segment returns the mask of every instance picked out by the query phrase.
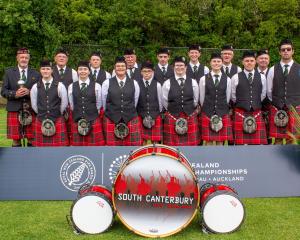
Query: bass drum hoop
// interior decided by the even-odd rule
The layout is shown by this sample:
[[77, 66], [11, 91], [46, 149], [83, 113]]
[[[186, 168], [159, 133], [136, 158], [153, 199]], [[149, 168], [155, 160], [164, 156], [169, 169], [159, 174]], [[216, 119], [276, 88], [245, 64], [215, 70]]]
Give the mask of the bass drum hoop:
[[[75, 230], [80, 233], [85, 234], [94, 235], [106, 232], [107, 231], [111, 228], [115, 220], [114, 221], [115, 217], [116, 214], [112, 205], [112, 201], [109, 200], [104, 194], [96, 192], [89, 192], [87, 193], [82, 195], [74, 201], [71, 207], [70, 212], [70, 216], [72, 225]], [[111, 222], [108, 227], [104, 230], [100, 232], [96, 233], [89, 233], [85, 232], [82, 230], [77, 226], [76, 225], [73, 218], [73, 209], [77, 202], [87, 196], [97, 196], [105, 200], [109, 205], [111, 209], [112, 213], [112, 218]]]
[[[79, 188], [77, 196], [78, 198], [87, 194], [88, 193], [100, 193], [104, 195], [112, 202], [112, 196], [111, 191], [107, 186], [96, 183], [92, 184], [84, 184]], [[102, 191], [97, 191], [97, 188], [100, 188], [101, 190]]]
[[[200, 200], [200, 194], [198, 181], [193, 169], [190, 164], [186, 157], [180, 152], [176, 149], [165, 145], [159, 144], [154, 144], [156, 145], [152, 145], [141, 147], [131, 152], [130, 156], [128, 157], [124, 163], [120, 168], [114, 180], [114, 181], [112, 189], [112, 201], [114, 210], [116, 214], [122, 223], [131, 231], [141, 236], [153, 238], [167, 237], [177, 233], [181, 231], [189, 225], [194, 218], [197, 213], [198, 207], [197, 207], [192, 215], [188, 221], [183, 225], [179, 228], [173, 231], [166, 234], [156, 235], [152, 235], [146, 234], [135, 229], [131, 226], [127, 224], [127, 223], [120, 214], [116, 206], [115, 200], [115, 183], [119, 176], [123, 171], [123, 170], [131, 163], [129, 162], [137, 160], [145, 156], [155, 155], [166, 156], [178, 161], [180, 161], [177, 159], [180, 159], [181, 164], [185, 165], [190, 173], [194, 176], [196, 187], [197, 185], [198, 191], [197, 198], [197, 202], [196, 206], [199, 206]], [[171, 151], [178, 152], [178, 157], [180, 153], [181, 157], [182, 158], [174, 157], [176, 156], [171, 156], [168, 154], [157, 152], [147, 152], [144, 154], [134, 157], [134, 155], [143, 150], [150, 148], [166, 148]]]
[[[207, 197], [201, 210], [202, 216], [203, 225], [209, 232], [219, 234], [225, 234], [232, 233], [236, 231], [241, 227], [245, 220], [246, 216], [245, 206], [236, 193], [227, 191], [225, 190], [218, 190], [212, 193]], [[231, 231], [227, 232], [218, 232], [212, 229], [206, 224], [203, 213], [206, 205], [209, 201], [210, 200], [216, 196], [218, 196], [219, 195], [229, 195], [234, 197], [239, 201], [242, 206], [243, 210], [243, 218], [239, 225], [236, 228]]]

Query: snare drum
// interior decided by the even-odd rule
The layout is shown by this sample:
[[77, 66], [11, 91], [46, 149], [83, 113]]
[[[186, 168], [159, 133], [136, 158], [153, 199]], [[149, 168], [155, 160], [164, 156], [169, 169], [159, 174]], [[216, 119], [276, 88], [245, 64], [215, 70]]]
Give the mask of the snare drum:
[[199, 203], [199, 192], [197, 180], [193, 170], [185, 156], [176, 149], [162, 145], [155, 145], [142, 147], [131, 153], [131, 154], [122, 166], [115, 179], [113, 189], [113, 204], [119, 218], [125, 226], [137, 234], [148, 237], [162, 237], [169, 236], [178, 232], [185, 228], [193, 219], [197, 211], [197, 207]]
[[76, 231], [80, 233], [93, 234], [98, 234], [103, 232], [109, 229], [112, 225], [115, 214], [113, 210], [112, 203], [112, 196], [110, 190], [105, 187], [101, 185], [85, 185], [79, 189], [78, 194], [77, 200], [75, 200], [71, 208], [71, 212], [70, 212], [72, 224]]
[[244, 220], [245, 212], [244, 205], [240, 200], [235, 190], [229, 186], [225, 184], [215, 184], [207, 183], [202, 186], [200, 190], [200, 205], [202, 213], [202, 223], [203, 231], [207, 232], [216, 233], [228, 233], [236, 231], [240, 227]]

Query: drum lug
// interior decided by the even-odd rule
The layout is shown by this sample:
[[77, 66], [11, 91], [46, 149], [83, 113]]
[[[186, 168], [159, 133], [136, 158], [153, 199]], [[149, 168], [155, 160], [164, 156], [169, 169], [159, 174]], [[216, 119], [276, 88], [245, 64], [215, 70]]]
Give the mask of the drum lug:
[[153, 151], [152, 151], [151, 155], [154, 156], [156, 155], [156, 152], [154, 150], [156, 148], [156, 144], [154, 142], [153, 145]]

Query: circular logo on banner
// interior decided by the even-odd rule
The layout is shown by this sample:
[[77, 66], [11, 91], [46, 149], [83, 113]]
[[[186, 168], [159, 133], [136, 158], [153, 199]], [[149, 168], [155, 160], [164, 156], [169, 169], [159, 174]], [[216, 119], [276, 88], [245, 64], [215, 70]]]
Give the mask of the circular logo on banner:
[[96, 170], [94, 165], [92, 161], [88, 158], [84, 156], [79, 155], [75, 155], [65, 160], [60, 170], [60, 178], [63, 185], [68, 189], [72, 191], [78, 191], [82, 184], [90, 184], [94, 182], [96, 174]]
[[128, 155], [122, 155], [116, 158], [115, 159], [110, 166], [109, 171], [109, 176], [111, 183], [113, 183], [118, 172], [120, 168], [126, 160], [128, 157]]

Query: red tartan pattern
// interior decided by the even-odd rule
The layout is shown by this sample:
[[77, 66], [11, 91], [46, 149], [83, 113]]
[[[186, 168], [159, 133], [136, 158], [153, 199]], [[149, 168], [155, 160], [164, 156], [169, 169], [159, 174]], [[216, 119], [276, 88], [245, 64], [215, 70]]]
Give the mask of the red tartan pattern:
[[207, 141], [212, 141], [223, 142], [227, 140], [229, 141], [233, 140], [232, 125], [232, 123], [229, 115], [225, 115], [222, 117], [223, 127], [219, 132], [213, 132], [215, 131], [211, 130], [210, 123], [210, 118], [204, 113], [202, 113], [201, 116], [201, 126], [202, 140]]
[[69, 136], [70, 138], [71, 132], [73, 119], [72, 121], [72, 113], [70, 107], [68, 106], [65, 111], [67, 112], [69, 117], [68, 116], [68, 120], [66, 120], [66, 125], [68, 138]]
[[[270, 107], [269, 128], [269, 136], [275, 138], [281, 139], [286, 138], [286, 139], [290, 139], [292, 138], [288, 135], [288, 131], [289, 132], [296, 136], [297, 135], [297, 131], [295, 126], [296, 120], [296, 119], [290, 110], [289, 112], [288, 110], [289, 121], [287, 126], [285, 127], [278, 127], [275, 125], [274, 118], [277, 111], [277, 110], [278, 109], [273, 106]], [[298, 114], [300, 114], [300, 106], [298, 106], [295, 108]]]
[[143, 126], [143, 120], [141, 116], [139, 117], [142, 127], [142, 139], [145, 140], [149, 140], [159, 142], [157, 141], [162, 141], [163, 126], [162, 119], [160, 115], [159, 114], [155, 120], [155, 123], [153, 127], [150, 129], [147, 128]]
[[69, 142], [69, 140], [67, 134], [67, 130], [65, 121], [64, 117], [60, 117], [56, 119], [55, 123], [56, 131], [55, 135], [50, 137], [46, 136], [43, 135], [41, 129], [42, 122], [37, 118], [33, 125], [34, 133], [34, 138], [32, 144], [33, 146], [40, 147], [47, 147], [64, 146], [68, 146]]
[[104, 132], [106, 143], [106, 145], [111, 146], [141, 146], [142, 144], [141, 129], [141, 124], [139, 120], [139, 116], [135, 117], [127, 123], [128, 129], [129, 127], [129, 132], [128, 136], [124, 139], [120, 139], [116, 137], [114, 133], [115, 123], [105, 116], [103, 118], [103, 124]]
[[[244, 110], [240, 109], [235, 109], [233, 125], [234, 135], [234, 143], [237, 145], [249, 144], [250, 145], [256, 144], [257, 145], [263, 144], [267, 144], [267, 140], [265, 122], [263, 118], [262, 113], [259, 109], [253, 112], [245, 112]], [[243, 122], [244, 118], [241, 117], [238, 113], [239, 113], [245, 116], [245, 117], [250, 116], [254, 116], [258, 114], [260, 111], [260, 115], [256, 117], [256, 120], [257, 128], [255, 132], [251, 134], [245, 133], [243, 130]]]
[[[178, 135], [175, 130], [175, 124], [176, 120], [172, 118], [169, 112], [166, 112], [165, 114], [163, 134], [163, 142], [165, 145], [176, 146], [194, 146], [199, 144], [200, 142], [199, 124], [198, 120], [198, 116], [199, 115], [195, 114], [194, 115], [189, 117], [188, 122], [188, 131], [186, 134], [182, 135]], [[186, 114], [182, 112], [177, 118], [182, 117], [186, 119], [187, 119], [187, 115]]]
[[102, 122], [99, 116], [93, 121], [91, 129], [88, 135], [87, 136], [83, 136], [78, 133], [78, 122], [72, 122], [71, 128], [70, 143], [71, 146], [101, 146], [105, 145], [105, 143], [103, 133]]
[[[9, 139], [18, 140], [22, 139], [22, 128], [20, 122], [19, 124], [18, 116], [19, 112], [7, 112], [7, 138]], [[24, 126], [24, 137], [28, 139], [32, 139], [33, 137], [33, 123], [32, 124], [28, 125], [29, 126]], [[31, 113], [33, 122], [35, 121], [35, 115], [32, 111]]]

